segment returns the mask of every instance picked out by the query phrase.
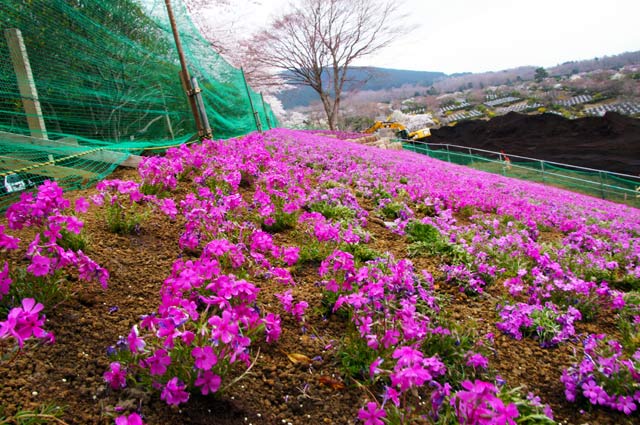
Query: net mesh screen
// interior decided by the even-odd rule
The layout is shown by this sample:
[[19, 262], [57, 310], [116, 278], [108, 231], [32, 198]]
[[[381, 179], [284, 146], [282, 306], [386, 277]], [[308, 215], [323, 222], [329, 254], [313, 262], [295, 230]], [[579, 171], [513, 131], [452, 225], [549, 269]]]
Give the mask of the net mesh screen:
[[[0, 22], [2, 33], [0, 42], [0, 208], [6, 207], [17, 195], [16, 179], [22, 181], [27, 189], [47, 179], [54, 179], [67, 188], [85, 187], [103, 178], [131, 154], [180, 144], [193, 139], [197, 132], [192, 112], [179, 77], [180, 66], [164, 0], [1, 0], [0, 5]], [[242, 72], [225, 61], [200, 34], [191, 19], [183, 2], [174, 0], [172, 4], [189, 71], [198, 81], [209, 121], [215, 138], [230, 138], [257, 130], [249, 99], [250, 95], [263, 127], [278, 125], [269, 105], [263, 105], [260, 94], [246, 90]], [[20, 31], [33, 78], [32, 84], [25, 83], [25, 75], [15, 68], [10, 41], [15, 28]], [[20, 91], [24, 85], [35, 87], [41, 112], [34, 114], [32, 92]], [[44, 123], [45, 132], [40, 131], [41, 126], [29, 123], [35, 120]]]

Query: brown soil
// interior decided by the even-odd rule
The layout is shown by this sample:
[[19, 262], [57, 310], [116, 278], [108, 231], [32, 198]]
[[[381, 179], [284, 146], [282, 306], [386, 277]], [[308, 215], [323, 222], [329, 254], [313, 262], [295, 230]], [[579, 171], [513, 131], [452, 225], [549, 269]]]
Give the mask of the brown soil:
[[[127, 335], [140, 316], [152, 312], [158, 304], [160, 285], [169, 274], [172, 262], [181, 254], [176, 244], [182, 224], [151, 216], [139, 235], [120, 236], [107, 232], [104, 224], [93, 208], [83, 219], [91, 241], [89, 255], [112, 273], [109, 288], [105, 291], [91, 287], [81, 290], [48, 313], [47, 329], [55, 333], [57, 343], [49, 346], [43, 345], [27, 351], [10, 364], [0, 365], [0, 404], [10, 416], [18, 409], [33, 409], [45, 402], [65, 407], [64, 422], [71, 424], [94, 424], [113, 423], [113, 411], [116, 406], [129, 410], [141, 406], [147, 424], [353, 424], [367, 396], [364, 390], [341, 375], [335, 348], [327, 348], [340, 340], [345, 326], [344, 320], [337, 316], [321, 317], [317, 269], [312, 265], [295, 269], [294, 297], [308, 301], [310, 305], [306, 330], [284, 313], [282, 338], [274, 345], [260, 344], [259, 358], [248, 376], [220, 397], [192, 396], [189, 402], [178, 409], [167, 406], [157, 395], [131, 390], [116, 392], [108, 390], [102, 377], [110, 361], [106, 354], [107, 347], [114, 344], [119, 336]], [[565, 401], [559, 377], [562, 369], [571, 363], [572, 345], [567, 345], [554, 349], [542, 349], [532, 340], [515, 341], [495, 330], [495, 304], [499, 294], [488, 294], [482, 297], [470, 297], [449, 288], [440, 291], [451, 298], [448, 307], [452, 318], [464, 325], [479, 327], [481, 334], [493, 331], [496, 335], [496, 353], [489, 361], [510, 385], [523, 387], [538, 394], [544, 403], [550, 403], [559, 422], [573, 424], [622, 424], [631, 422], [621, 414], [597, 409], [585, 412]], [[372, 219], [367, 228], [374, 236], [373, 248], [379, 251], [391, 251], [398, 259], [406, 253], [405, 240], [388, 231], [380, 220]], [[274, 311], [279, 310], [272, 293], [283, 289], [268, 282], [256, 282], [261, 288], [261, 303]], [[610, 319], [602, 318], [594, 324], [579, 325], [578, 332], [603, 331], [616, 334]], [[297, 353], [316, 359], [310, 365], [294, 364], [287, 358], [287, 353]], [[416, 266], [437, 273], [438, 263], [429, 258], [415, 259]], [[293, 233], [285, 232], [276, 235], [276, 243], [294, 243]], [[135, 172], [118, 170], [112, 178], [137, 179]], [[88, 196], [94, 192], [88, 191], [69, 193], [69, 197]]]
[[487, 150], [497, 152], [503, 151], [509, 154], [637, 176], [640, 172], [640, 120], [621, 115], [610, 111], [603, 117], [590, 117], [570, 120], [554, 114], [525, 115], [512, 112], [486, 121], [477, 120], [461, 122], [452, 127], [445, 127], [432, 131], [432, 136], [428, 139], [428, 143], [444, 143]]

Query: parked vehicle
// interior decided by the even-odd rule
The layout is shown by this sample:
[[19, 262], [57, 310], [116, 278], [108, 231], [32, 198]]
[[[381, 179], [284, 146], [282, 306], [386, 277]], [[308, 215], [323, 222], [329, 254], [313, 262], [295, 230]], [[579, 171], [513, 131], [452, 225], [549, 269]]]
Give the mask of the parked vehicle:
[[0, 177], [0, 194], [5, 194], [23, 191], [23, 190], [34, 187], [36, 184], [29, 178], [16, 173], [12, 173]]

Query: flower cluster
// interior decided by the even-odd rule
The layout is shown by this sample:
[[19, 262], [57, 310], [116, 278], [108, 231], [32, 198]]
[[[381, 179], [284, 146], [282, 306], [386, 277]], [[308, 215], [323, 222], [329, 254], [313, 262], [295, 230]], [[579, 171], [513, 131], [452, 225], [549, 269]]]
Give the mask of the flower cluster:
[[496, 327], [500, 330], [518, 340], [522, 338], [523, 334], [532, 335], [540, 341], [541, 346], [546, 347], [554, 346], [575, 336], [574, 322], [581, 319], [581, 313], [576, 309], [572, 307], [568, 308], [566, 313], [560, 313], [557, 307], [552, 302], [547, 302], [544, 306], [522, 303], [518, 303], [514, 305], [505, 305], [499, 308], [499, 314], [502, 321], [496, 323]]
[[586, 399], [590, 404], [605, 406], [623, 412], [628, 415], [633, 414], [640, 405], [640, 349], [628, 357], [623, 354], [623, 345], [614, 339], [608, 338], [603, 334], [591, 334], [585, 338], [583, 349], [583, 359], [563, 371], [561, 379], [565, 387], [565, 394], [568, 400], [573, 402], [579, 399]]

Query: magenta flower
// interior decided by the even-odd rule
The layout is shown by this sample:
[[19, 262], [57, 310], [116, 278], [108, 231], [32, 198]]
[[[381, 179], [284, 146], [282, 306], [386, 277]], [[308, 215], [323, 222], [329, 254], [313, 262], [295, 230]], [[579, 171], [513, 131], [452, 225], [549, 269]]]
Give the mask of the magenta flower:
[[90, 205], [90, 203], [83, 197], [79, 197], [75, 202], [75, 211], [78, 213], [86, 213]]
[[228, 311], [223, 311], [222, 316], [214, 316], [209, 319], [208, 322], [212, 329], [212, 338], [215, 340], [220, 340], [226, 344], [229, 344], [238, 333], [238, 325], [236, 321], [234, 321], [232, 314]]
[[9, 313], [6, 321], [0, 323], [0, 339], [11, 337], [15, 338], [21, 348], [24, 346], [24, 341], [32, 337], [47, 339], [51, 344], [54, 340], [53, 335], [43, 330], [42, 327], [46, 319], [44, 315], [40, 316], [37, 314], [45, 307], [31, 298], [26, 298], [22, 300], [22, 306], [13, 308]]
[[195, 382], [195, 386], [200, 387], [203, 395], [206, 395], [210, 393], [215, 393], [219, 389], [221, 382], [221, 377], [215, 374], [209, 370], [207, 370], [199, 374], [199, 375]]
[[103, 377], [105, 381], [109, 384], [112, 389], [121, 389], [126, 387], [126, 370], [124, 370], [119, 362], [112, 362], [110, 365], [109, 370], [104, 373]]
[[280, 316], [272, 313], [270, 313], [265, 316], [263, 320], [265, 328], [266, 342], [270, 343], [276, 341], [279, 337], [281, 333], [281, 323]]
[[488, 359], [482, 355], [478, 353], [474, 353], [468, 356], [466, 365], [477, 369], [478, 368], [486, 369], [488, 366]]
[[161, 393], [161, 399], [165, 401], [168, 405], [177, 405], [184, 402], [188, 401], [189, 397], [189, 393], [185, 391], [186, 385], [180, 381], [176, 376], [168, 381]]
[[50, 273], [51, 262], [50, 258], [44, 256], [38, 255], [34, 255], [31, 260], [31, 264], [26, 269], [35, 276], [44, 276]]
[[144, 423], [140, 415], [134, 412], [127, 416], [126, 415], [120, 416], [115, 419], [115, 425], [144, 425]]
[[285, 263], [290, 266], [294, 265], [298, 260], [299, 258], [299, 254], [300, 248], [296, 246], [291, 246], [293, 247], [287, 247], [283, 249], [282, 258]]
[[171, 359], [166, 350], [162, 349], [158, 349], [155, 353], [144, 361], [149, 368], [151, 375], [162, 375], [166, 372], [167, 368], [171, 363]]
[[211, 346], [206, 346], [204, 347], [196, 347], [192, 350], [191, 355], [195, 358], [194, 364], [196, 368], [204, 370], [209, 370], [217, 363], [218, 359], [216, 355]]
[[12, 282], [12, 280], [10, 276], [9, 275], [8, 263], [6, 261], [3, 268], [0, 272], [0, 300], [2, 299], [3, 295], [6, 295], [9, 291], [10, 286]]
[[386, 413], [383, 409], [379, 409], [377, 403], [373, 402], [368, 402], [366, 408], [361, 408], [358, 413], [358, 418], [364, 422], [364, 425], [384, 425], [384, 422], [380, 419], [386, 417]]
[[4, 226], [0, 225], [0, 249], [13, 250], [18, 249], [20, 239], [6, 234], [4, 232]]
[[129, 349], [132, 353], [143, 352], [146, 345], [145, 341], [139, 337], [138, 325], [134, 325], [131, 330], [127, 338]]

